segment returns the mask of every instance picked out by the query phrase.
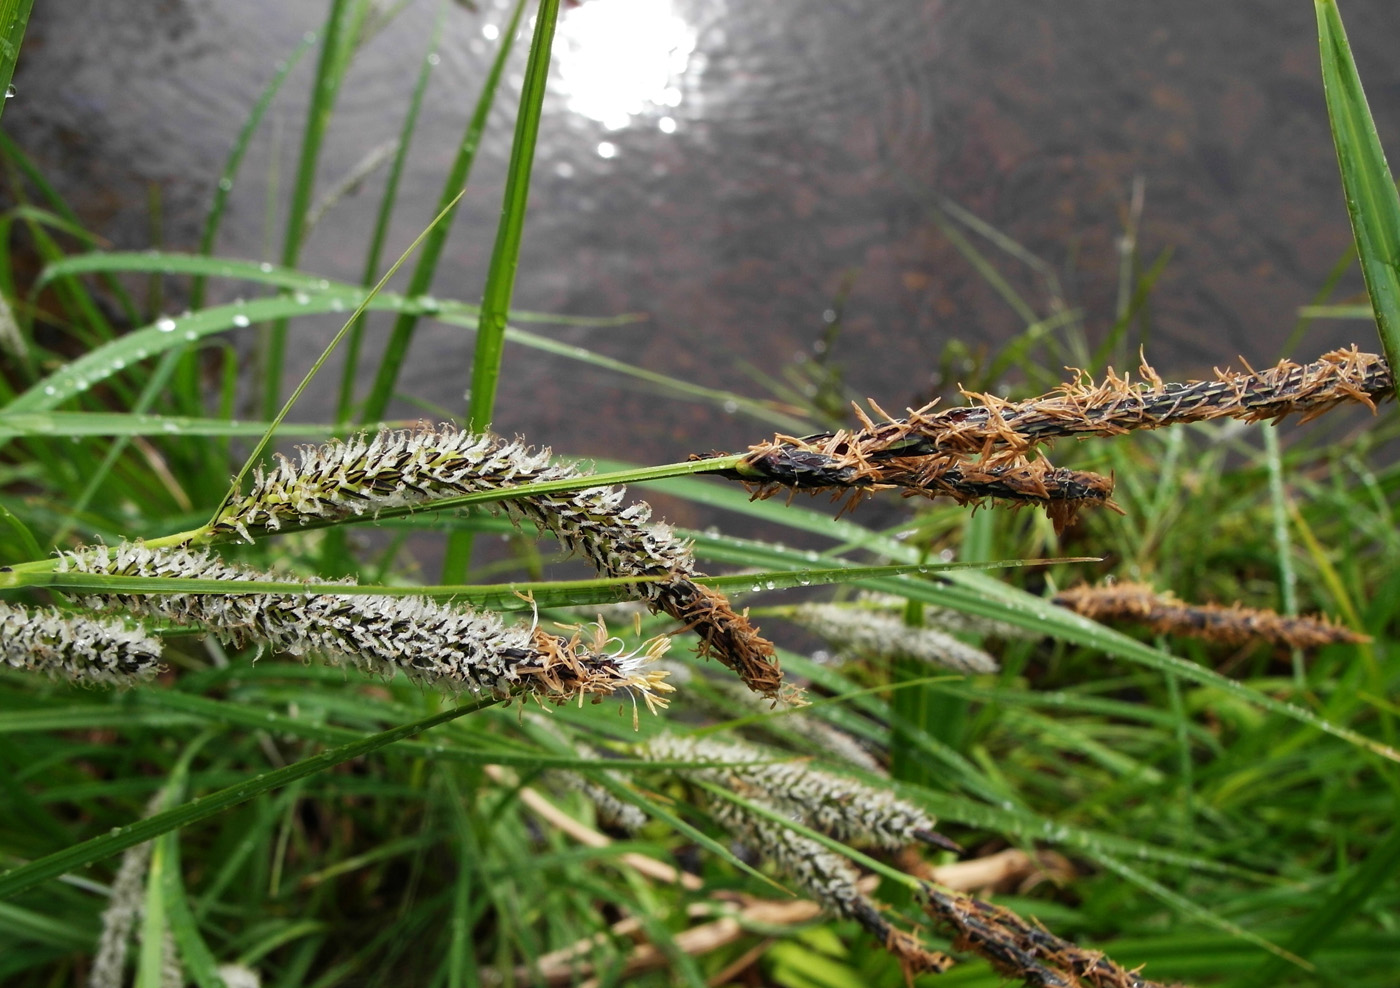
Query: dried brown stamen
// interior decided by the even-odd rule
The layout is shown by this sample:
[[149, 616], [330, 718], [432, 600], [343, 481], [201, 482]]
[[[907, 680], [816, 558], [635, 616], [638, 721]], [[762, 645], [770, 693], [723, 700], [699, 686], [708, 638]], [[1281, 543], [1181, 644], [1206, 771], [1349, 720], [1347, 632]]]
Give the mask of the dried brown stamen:
[[1229, 645], [1242, 645], [1265, 642], [1284, 648], [1312, 649], [1335, 643], [1357, 643], [1369, 641], [1369, 637], [1333, 623], [1322, 617], [1290, 617], [1270, 610], [1208, 604], [1202, 605], [1185, 603], [1168, 593], [1160, 593], [1147, 584], [1124, 582], [1100, 586], [1082, 586], [1063, 591], [1053, 598], [1054, 603], [1101, 622], [1123, 621], [1143, 625], [1160, 634], [1189, 636]]
[[1111, 506], [1112, 480], [1092, 474], [1058, 470], [1040, 460], [1028, 461], [1025, 454], [1035, 446], [1068, 436], [1112, 436], [1134, 430], [1227, 417], [1252, 421], [1272, 421], [1297, 412], [1306, 421], [1339, 404], [1356, 401], [1370, 407], [1394, 391], [1394, 378], [1383, 357], [1353, 350], [1336, 350], [1305, 366], [1285, 360], [1265, 371], [1218, 372], [1214, 380], [1169, 384], [1144, 363], [1138, 383], [1110, 372], [1098, 383], [1083, 377], [1039, 398], [1016, 402], [984, 394], [967, 394], [972, 405], [935, 412], [932, 405], [877, 424], [859, 411], [864, 428], [798, 438], [782, 435], [754, 446], [734, 468], [717, 473], [748, 483], [760, 497], [784, 490], [830, 491], [854, 505], [867, 490], [896, 486], [908, 494], [952, 497], [960, 503], [976, 505], [988, 500], [1043, 505], [1061, 530], [1084, 504]]
[[861, 449], [865, 459], [943, 454], [997, 456], [1063, 437], [1092, 435], [1111, 436], [1135, 430], [1227, 417], [1251, 421], [1271, 421], [1296, 413], [1309, 420], [1342, 403], [1354, 402], [1370, 406], [1394, 393], [1394, 377], [1383, 357], [1354, 349], [1331, 351], [1312, 363], [1302, 365], [1286, 360], [1264, 371], [1217, 371], [1215, 380], [1168, 384], [1145, 362], [1140, 369], [1140, 384], [1109, 371], [1102, 383], [1082, 378], [1046, 395], [1016, 403], [985, 394], [967, 393], [973, 405], [934, 412], [926, 408], [855, 433], [810, 437], [802, 442], [814, 447], [838, 440]]

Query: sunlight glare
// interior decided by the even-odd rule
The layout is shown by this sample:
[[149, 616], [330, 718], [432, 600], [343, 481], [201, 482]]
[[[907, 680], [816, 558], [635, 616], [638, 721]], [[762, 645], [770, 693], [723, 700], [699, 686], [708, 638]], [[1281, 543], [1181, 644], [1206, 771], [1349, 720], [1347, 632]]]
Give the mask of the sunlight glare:
[[621, 130], [650, 108], [675, 108], [683, 99], [679, 82], [689, 66], [696, 43], [696, 31], [675, 13], [671, 0], [590, 0], [561, 18], [559, 33], [561, 44], [555, 52], [564, 94], [571, 110], [601, 123], [608, 130]]

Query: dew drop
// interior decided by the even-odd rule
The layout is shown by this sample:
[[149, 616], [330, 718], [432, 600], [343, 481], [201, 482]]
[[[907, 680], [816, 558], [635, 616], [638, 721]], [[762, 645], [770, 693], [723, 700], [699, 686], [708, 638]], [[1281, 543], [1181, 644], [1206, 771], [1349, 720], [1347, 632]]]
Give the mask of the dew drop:
[[735, 414], [740, 409], [737, 401], [730, 399], [723, 401], [723, 409], [726, 414]]
[[344, 311], [346, 304], [344, 300], [338, 297], [333, 297], [330, 302], [331, 311], [338, 312]]
[[187, 341], [194, 341], [198, 339], [198, 334], [193, 330], [187, 330], [184, 334], [183, 338]]
[[219, 189], [226, 192], [232, 190], [234, 184], [232, 179], [227, 176], [219, 178], [218, 185]]
[[44, 391], [45, 395], [52, 396], [57, 394], [57, 389], [53, 385], [45, 386]]
[[436, 52], [429, 54], [426, 59], [427, 63], [431, 66], [436, 66], [440, 64], [441, 58]]
[[232, 323], [235, 327], [242, 328], [247, 328], [250, 324], [250, 320], [248, 316], [242, 313], [237, 313], [232, 318]]
[[177, 433], [181, 431], [181, 427], [178, 423], [172, 422], [165, 422], [162, 426], [164, 432], [169, 433]]
[[295, 303], [302, 306], [309, 305], [310, 301], [310, 296], [304, 292], [298, 291], [293, 296]]
[[162, 317], [155, 322], [155, 328], [161, 332], [173, 332], [177, 325], [175, 320], [169, 317]]
[[273, 270], [273, 265], [269, 262], [264, 261], [259, 264], [259, 270], [264, 273], [271, 273]]

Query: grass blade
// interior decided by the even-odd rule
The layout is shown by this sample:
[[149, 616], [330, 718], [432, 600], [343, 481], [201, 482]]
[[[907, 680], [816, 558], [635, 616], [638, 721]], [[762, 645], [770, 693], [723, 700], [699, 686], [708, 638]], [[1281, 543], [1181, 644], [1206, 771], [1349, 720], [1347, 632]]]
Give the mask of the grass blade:
[[[346, 63], [342, 30], [347, 14], [348, 0], [333, 0], [323, 33], [322, 47], [313, 87], [289, 209], [281, 259], [284, 267], [296, 267], [303, 244], [307, 218], [313, 195], [322, 142], [328, 127]], [[269, 328], [264, 349], [262, 417], [272, 420], [278, 413], [288, 322], [281, 318]]]
[[135, 845], [212, 816], [262, 793], [276, 789], [392, 744], [497, 702], [488, 700], [462, 705], [409, 724], [369, 736], [215, 792], [201, 799], [149, 817], [105, 835], [91, 839], [0, 874], [0, 899], [10, 897], [66, 872], [85, 867]]
[[[245, 153], [267, 110], [288, 76], [302, 58], [314, 45], [316, 38], [312, 36], [304, 39], [287, 59], [279, 63], [276, 72], [249, 113], [232, 146], [224, 167], [217, 182], [201, 234], [199, 249], [200, 255], [212, 255], [227, 203], [228, 194], [232, 190]], [[191, 309], [203, 307], [205, 280], [202, 275], [195, 280], [191, 290]]]
[[[1337, 933], [1340, 927], [1359, 913], [1363, 905], [1383, 886], [1392, 880], [1400, 863], [1400, 827], [1393, 827], [1388, 836], [1363, 859], [1352, 865], [1350, 877], [1345, 881], [1297, 926], [1294, 936], [1287, 944], [1289, 952], [1303, 958], [1311, 956]], [[1275, 957], [1262, 964], [1244, 984], [1244, 988], [1260, 988], [1277, 983], [1287, 969], [1284, 959]]]
[[[438, 50], [440, 46], [447, 5], [443, 3], [440, 7], [429, 49], [422, 62], [397, 143], [397, 147], [386, 181], [364, 265], [361, 282], [366, 287], [373, 285], [376, 279], [395, 206], [398, 200], [398, 189], [429, 81], [439, 61]], [[362, 315], [355, 323], [347, 338], [336, 417], [339, 422], [349, 422], [351, 418], [355, 383], [366, 320]], [[451, 225], [452, 213], [433, 229], [418, 266], [423, 266], [427, 250], [432, 249], [433, 239], [440, 235], [444, 238]]]
[[[530, 179], [559, 8], [559, 0], [541, 0], [524, 80], [503, 201], [502, 213], [484, 291], [472, 366], [467, 429], [485, 430], [491, 421], [526, 214]], [[472, 541], [470, 533], [455, 533], [448, 539], [442, 569], [444, 583], [465, 574], [469, 566]]]
[[[423, 252], [412, 276], [408, 295], [419, 295], [429, 290], [455, 214], [455, 204], [465, 189], [475, 157], [524, 10], [524, 0], [519, 0], [502, 38], [502, 43], [463, 137], [451, 171], [446, 179], [439, 204], [440, 212], [446, 214], [430, 231], [424, 243]], [[375, 379], [360, 418], [362, 422], [373, 421], [383, 417], [393, 393], [396, 381], [417, 323], [417, 316], [405, 313], [396, 319]]]
[[33, 0], [0, 0], [0, 94], [4, 94], [0, 99], [0, 112], [3, 112], [4, 103], [8, 100], [10, 84], [19, 55], [24, 34], [33, 4]]
[[504, 196], [502, 214], [483, 297], [480, 322], [473, 361], [468, 429], [484, 429], [490, 424], [500, 366], [507, 320], [519, 258], [532, 168], [559, 6], [558, 0], [541, 0], [524, 81]]
[[1315, 0], [1324, 89], [1349, 214], [1361, 264], [1386, 358], [1396, 367], [1400, 358], [1400, 202], [1359, 77], [1335, 0]]

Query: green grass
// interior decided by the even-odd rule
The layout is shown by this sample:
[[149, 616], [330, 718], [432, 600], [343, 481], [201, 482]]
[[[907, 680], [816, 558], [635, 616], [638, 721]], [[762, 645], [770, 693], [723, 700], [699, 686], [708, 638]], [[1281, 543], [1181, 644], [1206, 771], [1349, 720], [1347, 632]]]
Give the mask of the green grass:
[[[1094, 512], [1060, 538], [1041, 514], [912, 502], [893, 530], [878, 531], [818, 499], [752, 501], [742, 488], [703, 475], [734, 461], [599, 465], [602, 477], [763, 526], [761, 542], [711, 530], [690, 533], [701, 568], [756, 616], [814, 702], [802, 715], [892, 758], [892, 780], [845, 768], [930, 810], [973, 857], [1010, 848], [1054, 853], [1053, 880], [998, 891], [997, 901], [1158, 980], [1222, 986], [1393, 984], [1400, 850], [1396, 626], [1400, 623], [1397, 416], [1386, 406], [1376, 418], [1305, 426], [1199, 425], [1057, 447], [1056, 464], [1114, 474], [1124, 515]], [[255, 967], [266, 986], [531, 984], [569, 946], [604, 984], [704, 984], [731, 965], [756, 964], [764, 982], [792, 986], [902, 983], [897, 963], [852, 922], [757, 923], [706, 952], [688, 947], [682, 931], [735, 908], [727, 892], [782, 899], [762, 863], [741, 857], [673, 767], [638, 760], [634, 744], [664, 729], [745, 736], [781, 755], [815, 751], [793, 712], [739, 699], [722, 669], [693, 665], [670, 710], [638, 718], [626, 699], [552, 711], [446, 697], [405, 682], [225, 648], [174, 628], [161, 628], [171, 675], [128, 692], [83, 691], [0, 666], [0, 984], [70, 984], [86, 978], [121, 853], [153, 840], [128, 974], [156, 985], [168, 937], [192, 985], [220, 985], [219, 964]], [[401, 386], [396, 373], [425, 317], [477, 332], [469, 421], [489, 422], [506, 339], [650, 383], [666, 399], [737, 408], [756, 438], [825, 430], [840, 381], [823, 377], [820, 403], [798, 408], [799, 387], [768, 396], [701, 389], [521, 328], [569, 318], [510, 309], [556, 4], [517, 5], [445, 181], [437, 216], [403, 255], [389, 259], [385, 237], [433, 60], [404, 105], [398, 155], [371, 223], [361, 285], [297, 269], [321, 142], [370, 8], [358, 0], [330, 3], [278, 266], [210, 255], [247, 147], [288, 77], [274, 72], [218, 177], [200, 254], [102, 252], [19, 147], [4, 141], [18, 204], [3, 220], [0, 291], [13, 302], [22, 346], [0, 383], [0, 590], [8, 602], [44, 603], [57, 589], [190, 590], [192, 585], [54, 573], [52, 550], [97, 540], [204, 538], [229, 486], [274, 441], [345, 434], [350, 422], [377, 424]], [[618, 580], [576, 579], [551, 540], [525, 537], [489, 511], [495, 501], [594, 484], [575, 480], [449, 500], [431, 510], [381, 512], [377, 531], [310, 525], [225, 551], [276, 573], [264, 589], [304, 594], [301, 576], [356, 574], [366, 592], [463, 600], [528, 620], [527, 589], [545, 619], [588, 620], [596, 605], [624, 598]], [[1123, 634], [1051, 606], [1045, 593], [1110, 570], [1187, 597], [1330, 615], [1372, 637], [1304, 657]], [[1126, 259], [1112, 332], [1092, 341], [1074, 314], [1043, 312], [1012, 288], [1028, 275], [1054, 289], [1055, 269], [954, 203], [931, 203], [947, 236], [1026, 324], [1021, 336], [981, 368], [983, 382], [1018, 374], [1031, 392], [1050, 386], [1063, 363], [1122, 363], [1123, 342], [1168, 260]], [[823, 595], [895, 594], [912, 623], [941, 606], [1031, 632], [981, 640], [1000, 657], [1001, 672], [967, 679], [900, 662], [816, 663], [781, 616], [799, 588], [834, 585]], [[1333, 3], [1317, 3], [1324, 78], [1359, 255], [1386, 352], [1393, 353], [1400, 212]], [[430, 298], [437, 262], [495, 99], [517, 22], [537, 13], [495, 250], [481, 298]], [[274, 374], [249, 422], [231, 414], [260, 379], [230, 337], [266, 325], [265, 371], [313, 314], [340, 313], [350, 355], [331, 424], [298, 421]], [[649, 813], [646, 827], [599, 847], [577, 842], [538, 802], [603, 832], [592, 803], [556, 779], [572, 769]], [[130, 287], [142, 278], [185, 279], [196, 303], [188, 316], [148, 311]], [[879, 894], [905, 929], [920, 921], [909, 878], [886, 856], [861, 860], [885, 878]], [[393, 313], [381, 373], [364, 396], [353, 393], [355, 363], [375, 344], [363, 312]], [[1001, 974], [971, 958], [926, 985], [1001, 985]], [[514, 537], [518, 556], [500, 563], [473, 560], [468, 547], [480, 534]], [[628, 853], [687, 866], [699, 883], [666, 883], [638, 871]], [[629, 917], [659, 954], [655, 967], [627, 969], [636, 942], [609, 927]], [[258, 287], [244, 303], [205, 305], [203, 286], [224, 279]], [[410, 546], [450, 546], [441, 583], [425, 581]], [[46, 264], [34, 285], [15, 285], [11, 253], [21, 242]], [[403, 294], [381, 290], [386, 274], [407, 263], [414, 271]], [[674, 630], [670, 619], [649, 617], [625, 641]], [[579, 745], [612, 751], [604, 773]], [[288, 39], [289, 65], [311, 50]]]

